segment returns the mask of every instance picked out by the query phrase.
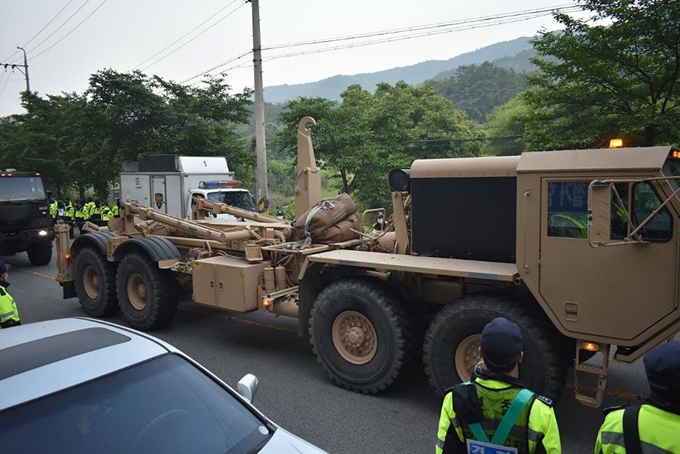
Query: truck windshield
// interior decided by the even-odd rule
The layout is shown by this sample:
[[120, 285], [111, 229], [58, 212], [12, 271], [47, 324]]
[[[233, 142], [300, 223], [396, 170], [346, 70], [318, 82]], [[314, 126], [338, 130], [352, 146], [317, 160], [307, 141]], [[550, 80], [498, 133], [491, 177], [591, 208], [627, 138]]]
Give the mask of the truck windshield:
[[227, 204], [235, 207], [252, 211], [257, 211], [257, 208], [251, 194], [247, 191], [234, 191], [230, 192], [212, 192], [208, 193], [208, 199]]
[[45, 193], [41, 178], [36, 176], [28, 177], [14, 177], [0, 177], [0, 202], [5, 201], [43, 200], [46, 199]]
[[[680, 160], [668, 158], [665, 163], [662, 170], [665, 176], [670, 177], [680, 177]], [[678, 179], [669, 179], [668, 181], [674, 189], [677, 189], [680, 182]]]

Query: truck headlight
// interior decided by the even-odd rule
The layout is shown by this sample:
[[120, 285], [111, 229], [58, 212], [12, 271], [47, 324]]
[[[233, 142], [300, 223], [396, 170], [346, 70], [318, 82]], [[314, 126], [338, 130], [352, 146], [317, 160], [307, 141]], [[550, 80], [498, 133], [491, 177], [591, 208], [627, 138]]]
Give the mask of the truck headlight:
[[43, 237], [48, 235], [48, 232], [45, 230], [41, 230], [38, 232], [39, 236]]

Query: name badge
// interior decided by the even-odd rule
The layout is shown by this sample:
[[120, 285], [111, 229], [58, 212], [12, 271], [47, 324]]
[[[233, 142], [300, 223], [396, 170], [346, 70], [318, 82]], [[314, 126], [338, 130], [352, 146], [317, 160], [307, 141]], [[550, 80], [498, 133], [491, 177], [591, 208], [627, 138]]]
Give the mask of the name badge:
[[468, 454], [518, 454], [518, 448], [508, 447], [478, 441], [466, 439], [467, 450]]

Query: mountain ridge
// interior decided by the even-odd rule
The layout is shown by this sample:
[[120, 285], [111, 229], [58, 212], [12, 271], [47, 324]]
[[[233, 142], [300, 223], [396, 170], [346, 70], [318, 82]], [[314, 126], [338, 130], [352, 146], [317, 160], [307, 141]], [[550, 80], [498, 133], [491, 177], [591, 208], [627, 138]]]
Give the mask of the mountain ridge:
[[439, 79], [449, 77], [454, 73], [456, 68], [463, 65], [480, 64], [486, 61], [498, 61], [499, 66], [516, 68], [528, 65], [515, 61], [513, 57], [522, 54], [521, 60], [527, 60], [534, 53], [529, 41], [532, 37], [522, 37], [511, 40], [497, 43], [464, 53], [446, 60], [429, 60], [411, 65], [393, 68], [376, 72], [350, 75], [336, 75], [314, 82], [295, 84], [287, 84], [265, 87], [265, 101], [269, 103], [280, 103], [300, 97], [322, 97], [338, 101], [342, 92], [351, 85], [358, 84], [365, 89], [373, 91], [378, 83], [383, 82], [393, 84], [402, 80], [412, 85], [418, 85], [430, 79]]

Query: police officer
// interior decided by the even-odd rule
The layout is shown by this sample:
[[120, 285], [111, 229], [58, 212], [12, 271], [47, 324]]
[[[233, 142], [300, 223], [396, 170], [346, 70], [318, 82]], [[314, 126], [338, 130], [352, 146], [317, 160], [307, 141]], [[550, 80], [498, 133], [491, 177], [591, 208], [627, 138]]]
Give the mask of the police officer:
[[637, 406], [609, 408], [605, 410], [606, 418], [599, 431], [594, 450], [595, 454], [626, 453], [680, 453], [680, 341], [672, 341], [655, 348], [645, 356], [643, 361], [651, 392], [642, 405]]
[[375, 223], [373, 228], [374, 232], [380, 232], [384, 230], [385, 228], [384, 219], [384, 215], [381, 211], [377, 216], [376, 223]]
[[[435, 454], [453, 454], [473, 452], [504, 452], [502, 446], [516, 448], [518, 453], [561, 453], [561, 445], [559, 432], [551, 400], [533, 393], [518, 382], [519, 366], [523, 358], [523, 340], [519, 326], [504, 318], [496, 318], [484, 327], [480, 339], [479, 356], [482, 361], [475, 369], [471, 382], [459, 384], [447, 391], [442, 406], [438, 430], [438, 437]], [[481, 448], [484, 444], [496, 446], [496, 451]]]
[[8, 276], [11, 266], [0, 260], [0, 329], [8, 328], [14, 326], [20, 325], [21, 324], [17, 307], [13, 299], [6, 289], [10, 284], [6, 280]]

